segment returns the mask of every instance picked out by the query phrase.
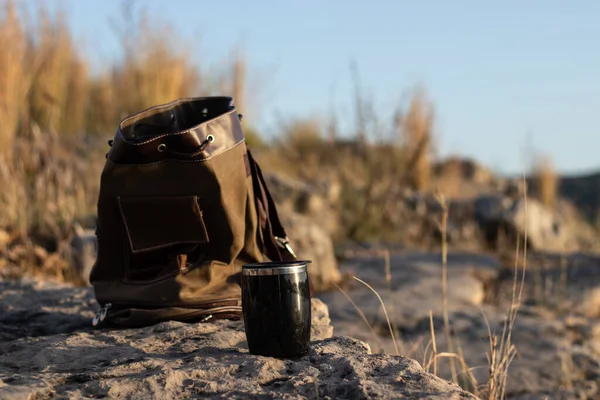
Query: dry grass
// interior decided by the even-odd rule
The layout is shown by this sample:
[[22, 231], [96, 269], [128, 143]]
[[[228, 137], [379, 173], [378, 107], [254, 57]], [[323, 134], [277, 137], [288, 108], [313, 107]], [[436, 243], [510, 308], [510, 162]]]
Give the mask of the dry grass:
[[432, 181], [432, 188], [434, 192], [442, 193], [450, 199], [459, 197], [464, 194], [465, 190], [462, 184], [464, 180], [463, 161], [460, 157], [455, 156], [448, 158], [440, 169], [439, 174]]
[[0, 9], [0, 55], [0, 122], [0, 153], [5, 157], [9, 157], [14, 135], [17, 131], [25, 106], [29, 80], [23, 66], [27, 64], [28, 45], [24, 27], [16, 12], [16, 6], [11, 2]]
[[535, 163], [533, 167], [532, 176], [535, 187], [535, 194], [543, 204], [552, 209], [556, 204], [558, 188], [558, 177], [552, 161], [549, 157], [540, 157]]
[[[442, 310], [444, 322], [444, 330], [449, 352], [455, 355], [455, 349], [454, 339], [452, 335], [452, 330], [449, 319], [448, 310], [448, 293], [447, 275], [448, 271], [447, 264], [447, 251], [448, 253], [447, 238], [448, 204], [444, 195], [439, 193], [437, 197], [438, 202], [442, 209], [442, 216], [440, 224], [440, 228], [442, 235]], [[456, 365], [454, 358], [450, 358], [450, 367], [453, 381], [458, 382]]]
[[117, 114], [114, 118], [120, 120], [123, 116], [154, 105], [168, 102], [177, 98], [197, 95], [201, 90], [201, 77], [199, 68], [192, 63], [189, 44], [177, 37], [170, 27], [150, 20], [147, 16], [142, 15], [139, 21], [132, 21], [135, 28], [134, 33], [125, 32], [122, 37], [122, 44], [125, 54], [122, 63], [113, 74], [110, 87], [115, 89], [115, 95], [114, 102]]
[[[506, 391], [509, 367], [517, 353], [517, 348], [512, 342], [512, 336], [517, 316], [522, 302], [525, 279], [527, 268], [527, 241], [528, 227], [526, 224], [524, 232], [522, 252], [522, 258], [520, 261], [521, 249], [521, 239], [518, 238], [515, 253], [512, 294], [511, 300], [503, 327], [502, 331], [499, 337], [491, 330], [486, 318], [490, 343], [490, 352], [488, 355], [489, 375], [489, 379], [483, 392], [486, 399], [500, 400], [506, 398]], [[525, 202], [525, 214], [527, 214], [527, 189], [523, 194]], [[527, 185], [525, 175], [523, 173], [523, 183], [526, 188]]]
[[[25, 28], [25, 18], [13, 1], [0, 2], [0, 43], [3, 50], [0, 56], [0, 115], [3, 121], [1, 135], [3, 143], [10, 144], [13, 137], [29, 129], [29, 123], [33, 121], [44, 131], [59, 132], [61, 136], [96, 133], [107, 135], [114, 130], [119, 120], [126, 115], [156, 104], [167, 102], [176, 98], [199, 94], [203, 91], [200, 69], [192, 63], [188, 44], [177, 37], [170, 27], [151, 20], [144, 14], [137, 20], [126, 20], [127, 31], [120, 34], [123, 57], [119, 63], [108, 66], [100, 76], [91, 76], [89, 72], [91, 68], [83, 50], [74, 42], [64, 15], [60, 13], [54, 16], [47, 12], [42, 3], [38, 6], [36, 18], [39, 22], [30, 29]], [[239, 59], [236, 69], [244, 68]]]
[[[123, 59], [117, 65], [109, 65], [98, 77], [89, 75], [91, 67], [81, 48], [74, 42], [63, 14], [51, 15], [42, 3], [38, 5], [35, 25], [27, 24], [26, 16], [15, 1], [2, 1], [0, 5], [0, 118], [0, 175], [3, 189], [0, 195], [0, 206], [4, 211], [0, 217], [0, 226], [11, 231], [17, 230], [24, 236], [40, 235], [49, 237], [64, 238], [74, 220], [94, 213], [100, 173], [107, 141], [112, 135], [120, 119], [127, 114], [180, 97], [202, 94], [200, 69], [191, 62], [184, 43], [166, 27], [143, 16], [137, 21], [127, 21], [128, 31], [122, 35]], [[103, 136], [101, 141], [95, 140], [93, 134]]]
[[403, 140], [405, 150], [407, 154], [405, 170], [407, 175], [408, 181], [416, 190], [425, 191], [429, 190], [431, 171], [431, 156], [433, 136], [433, 127], [434, 113], [433, 108], [427, 99], [423, 89], [417, 89], [413, 95], [407, 112], [403, 115], [399, 112], [397, 120], [397, 126]]

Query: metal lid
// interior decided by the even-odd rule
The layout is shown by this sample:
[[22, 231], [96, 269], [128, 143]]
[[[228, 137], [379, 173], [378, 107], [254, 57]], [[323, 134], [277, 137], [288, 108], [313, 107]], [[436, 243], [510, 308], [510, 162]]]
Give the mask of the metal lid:
[[242, 274], [250, 276], [265, 275], [278, 275], [300, 273], [307, 271], [307, 265], [312, 262], [308, 260], [299, 260], [297, 261], [267, 262], [262, 263], [248, 264], [244, 265], [242, 269]]

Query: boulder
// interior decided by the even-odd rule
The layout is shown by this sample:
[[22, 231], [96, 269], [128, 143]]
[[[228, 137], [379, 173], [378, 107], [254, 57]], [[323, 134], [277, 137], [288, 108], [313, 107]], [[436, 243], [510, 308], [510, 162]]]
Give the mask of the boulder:
[[290, 244], [298, 258], [313, 261], [308, 267], [311, 282], [314, 290], [319, 291], [325, 291], [330, 289], [342, 279], [335, 256], [333, 243], [331, 238], [324, 229], [319, 226], [316, 222], [307, 217], [291, 211], [284, 211], [280, 213], [281, 220], [290, 240]]
[[[93, 310], [90, 303], [92, 289], [19, 282], [0, 282], [0, 327], [20, 329], [18, 337], [0, 337], [0, 399], [51, 398], [225, 398], [231, 399], [262, 398], [288, 399], [319, 398], [323, 399], [344, 398], [362, 399], [375, 398], [396, 399], [415, 398], [442, 399], [473, 399], [477, 398], [455, 385], [424, 371], [417, 361], [405, 357], [371, 353], [369, 346], [362, 341], [348, 337], [312, 337], [310, 353], [294, 360], [249, 355], [242, 321], [220, 321], [192, 324], [177, 322], [165, 322], [145, 328], [92, 331], [89, 323]], [[69, 318], [73, 321], [86, 321], [86, 326], [71, 325], [69, 330], [60, 321]], [[326, 317], [326, 311], [317, 302], [318, 314]], [[42, 332], [34, 327], [45, 327]]]
[[584, 237], [588, 230], [573, 229], [575, 221], [567, 221], [557, 212], [550, 209], [536, 199], [511, 198], [505, 196], [488, 195], [477, 198], [474, 202], [474, 216], [482, 230], [490, 240], [498, 240], [495, 236], [501, 229], [515, 240], [517, 235], [522, 238], [527, 234], [528, 240], [528, 247], [533, 250], [554, 252], [573, 251], [586, 247], [586, 242], [590, 242], [589, 238]]
[[[510, 364], [506, 386], [506, 399], [600, 399], [600, 279], [600, 256], [570, 255], [562, 266], [558, 256], [545, 260], [541, 270], [530, 261], [524, 283], [523, 296], [511, 335], [511, 341], [518, 353]], [[446, 338], [442, 303], [441, 254], [405, 251], [390, 256], [390, 276], [386, 279], [385, 257], [363, 256], [348, 260], [340, 266], [342, 273], [350, 273], [370, 284], [381, 295], [394, 332], [400, 354], [420, 361], [427, 367], [425, 354], [431, 355], [433, 325], [438, 353], [452, 351]], [[469, 368], [478, 385], [482, 398], [488, 398], [485, 388], [489, 378], [490, 333], [501, 342], [508, 310], [514, 310], [513, 291], [515, 276], [492, 256], [465, 252], [450, 252], [447, 259], [448, 297], [448, 315], [455, 353], [459, 349], [464, 361], [458, 364], [459, 380], [471, 390], [472, 386], [464, 377], [465, 368]], [[377, 296], [362, 283], [344, 287], [345, 294], [335, 290], [318, 296], [328, 305], [335, 335], [348, 336], [367, 342], [374, 353], [396, 354], [387, 320]], [[439, 358], [436, 375], [451, 380], [450, 358]], [[544, 299], [536, 299], [537, 287], [541, 282]], [[358, 308], [367, 321], [362, 320]], [[520, 282], [522, 271], [517, 271]]]
[[312, 185], [277, 173], [267, 173], [264, 177], [268, 187], [279, 210], [286, 211], [292, 211], [310, 217], [315, 221], [330, 235], [336, 234], [339, 227], [338, 214], [333, 206], [337, 201], [339, 197], [340, 187], [338, 183], [321, 180]]
[[90, 285], [89, 279], [91, 271], [96, 259], [97, 251], [97, 240], [94, 229], [85, 229], [78, 224], [74, 224], [73, 235], [70, 244], [70, 254], [66, 254], [70, 262], [71, 267], [75, 273], [86, 285]]

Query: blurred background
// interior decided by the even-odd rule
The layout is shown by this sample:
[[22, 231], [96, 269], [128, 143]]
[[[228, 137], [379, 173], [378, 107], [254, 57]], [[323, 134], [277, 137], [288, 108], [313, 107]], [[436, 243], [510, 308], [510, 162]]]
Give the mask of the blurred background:
[[[467, 227], [469, 220], [479, 230], [489, 231], [473, 213], [473, 198], [522, 190], [521, 174], [527, 174], [530, 196], [541, 203], [552, 230], [558, 215], [577, 222], [575, 248], [592, 249], [596, 245], [600, 179], [597, 150], [600, 140], [594, 115], [600, 104], [599, 4], [590, 0], [571, 3], [568, 8], [558, 1], [484, 3], [475, 1], [277, 2], [142, 1], [4, 0], [0, 1], [0, 229], [0, 244], [9, 257], [2, 258], [1, 271], [11, 276], [33, 268], [70, 280], [60, 245], [71, 242], [77, 229], [92, 229], [100, 176], [108, 143], [121, 119], [144, 108], [185, 96], [232, 95], [242, 115], [248, 142], [272, 178], [279, 204], [288, 201], [296, 211], [318, 217], [336, 243], [383, 243], [415, 246], [438, 245], [439, 227], [430, 218], [440, 193], [457, 204], [470, 199], [456, 214], [454, 244], [488, 250]], [[284, 193], [302, 193], [303, 202]], [[276, 182], [294, 190], [282, 192]]]

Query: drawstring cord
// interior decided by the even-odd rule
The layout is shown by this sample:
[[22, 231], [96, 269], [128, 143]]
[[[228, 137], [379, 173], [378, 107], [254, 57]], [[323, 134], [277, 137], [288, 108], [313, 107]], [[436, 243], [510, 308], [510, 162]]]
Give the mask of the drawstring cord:
[[[170, 154], [179, 156], [188, 157], [195, 157], [201, 154], [209, 145], [215, 141], [214, 135], [208, 135], [206, 139], [200, 144], [199, 148], [195, 152], [191, 153], [178, 152], [167, 148], [166, 144], [162, 143], [157, 146], [157, 150], [160, 152], [166, 152]], [[113, 147], [114, 140], [110, 139], [108, 142], [109, 147]], [[241, 122], [243, 118], [243, 115], [238, 113], [238, 117]], [[105, 157], [108, 158], [108, 152]]]
[[203, 141], [195, 152], [191, 153], [178, 152], [167, 148], [166, 144], [162, 143], [158, 145], [157, 150], [160, 152], [166, 152], [170, 154], [175, 155], [187, 157], [195, 157], [199, 155], [215, 140], [213, 135], [208, 135], [206, 139]]

